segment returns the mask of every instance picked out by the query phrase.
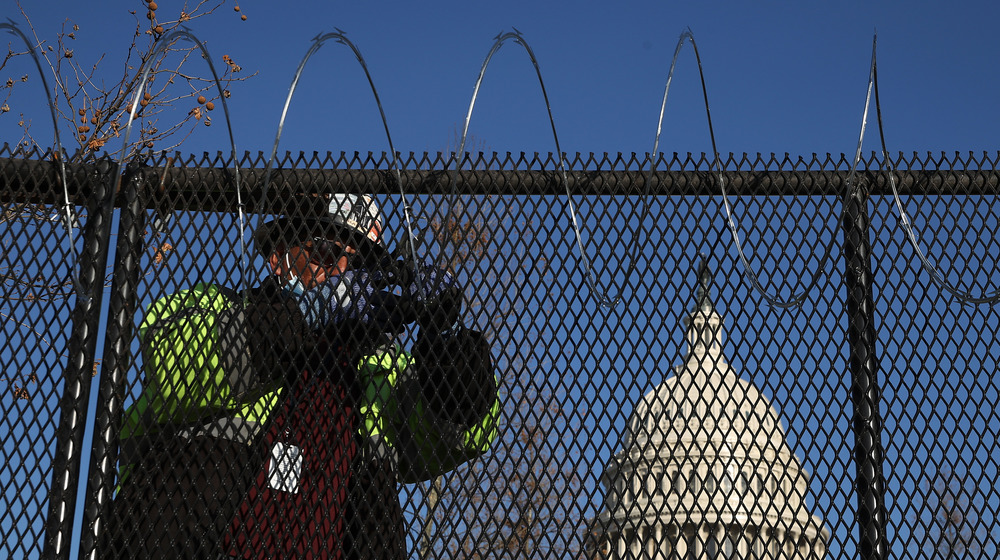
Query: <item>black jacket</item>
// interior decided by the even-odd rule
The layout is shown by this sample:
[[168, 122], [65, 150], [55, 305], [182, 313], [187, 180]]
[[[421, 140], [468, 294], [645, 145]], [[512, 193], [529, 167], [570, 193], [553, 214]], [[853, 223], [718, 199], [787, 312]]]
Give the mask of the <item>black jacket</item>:
[[[219, 334], [220, 347], [230, 367], [244, 367], [245, 389], [256, 392], [261, 387], [283, 386], [281, 408], [295, 408], [288, 400], [301, 393], [296, 384], [321, 382], [335, 388], [339, 400], [333, 405], [346, 420], [338, 425], [346, 433], [326, 435], [331, 442], [343, 440], [349, 470], [332, 470], [348, 480], [342, 507], [325, 531], [339, 532], [317, 548], [343, 547], [343, 558], [406, 559], [404, 525], [397, 495], [399, 455], [382, 442], [367, 440], [358, 428], [358, 400], [361, 392], [353, 365], [362, 357], [392, 342], [381, 330], [360, 324], [340, 325], [318, 332], [308, 328], [296, 303], [284, 295], [272, 279], [247, 293]], [[156, 434], [115, 498], [115, 514], [109, 526], [105, 550], [123, 557], [206, 558], [225, 549], [244, 552], [248, 558], [258, 557], [251, 542], [256, 535], [234, 534], [234, 519], [255, 515], [247, 501], [274, 468], [271, 447], [278, 424], [286, 431], [278, 410], [247, 439], [236, 441], [214, 432], [198, 429]], [[480, 333], [462, 328], [445, 336], [431, 325], [419, 329], [412, 353], [414, 360], [405, 383], [422, 393], [426, 406], [438, 416], [461, 427], [484, 416], [496, 402], [496, 385], [488, 345]], [[338, 557], [335, 551], [326, 550], [330, 558]]]

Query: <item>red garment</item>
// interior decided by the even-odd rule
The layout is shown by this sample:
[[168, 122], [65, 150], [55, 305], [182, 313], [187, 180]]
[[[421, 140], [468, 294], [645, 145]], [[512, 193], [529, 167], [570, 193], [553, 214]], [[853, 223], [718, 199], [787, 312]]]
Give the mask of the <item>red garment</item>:
[[230, 553], [245, 559], [267, 558], [324, 559], [338, 560], [343, 557], [345, 520], [352, 461], [358, 452], [356, 415], [350, 402], [347, 390], [341, 383], [303, 373], [291, 388], [292, 394], [285, 399], [280, 412], [272, 420], [263, 443], [270, 451], [266, 463], [233, 520], [223, 548]]

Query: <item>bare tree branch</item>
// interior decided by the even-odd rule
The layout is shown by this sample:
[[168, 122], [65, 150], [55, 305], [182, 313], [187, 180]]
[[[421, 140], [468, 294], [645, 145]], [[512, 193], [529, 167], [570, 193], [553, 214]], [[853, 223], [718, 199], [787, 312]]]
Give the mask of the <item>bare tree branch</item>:
[[[160, 8], [155, 1], [135, 0], [136, 10], [129, 10], [135, 22], [130, 31], [128, 46], [120, 53], [82, 53], [74, 47], [79, 34], [86, 32], [70, 19], [64, 19], [55, 38], [42, 38], [22, 2], [16, 1], [29, 40], [54, 90], [50, 91], [58, 128], [70, 161], [88, 160], [107, 150], [110, 142], [123, 136], [134, 102], [139, 103], [129, 145], [116, 148], [108, 155], [129, 158], [141, 153], [178, 148], [202, 127], [211, 125], [210, 113], [221, 95], [198, 46], [177, 37], [161, 50], [159, 40], [189, 21], [212, 15], [228, 0], [200, 0], [172, 6], [169, 15], [161, 17], [168, 8]], [[44, 302], [65, 306], [74, 291], [71, 271], [59, 278], [37, 272], [38, 267], [30, 264], [28, 242], [12, 243], [31, 228], [50, 227], [46, 234], [65, 234], [61, 213], [49, 207], [20, 204], [0, 205], [0, 224], [10, 233], [0, 237], [0, 283], [5, 297], [0, 301], [0, 314], [21, 328], [35, 333], [43, 345], [52, 343], [16, 313], [8, 312], [16, 306]], [[53, 157], [31, 134], [32, 119], [25, 117], [26, 110], [16, 106], [14, 93], [30, 78], [26, 75], [0, 81], [0, 119], [12, 119], [18, 114], [17, 126], [23, 132], [12, 153], [26, 157]], [[221, 54], [219, 81], [227, 98], [234, 85], [257, 75], [243, 70], [228, 54]], [[164, 264], [172, 256], [173, 246], [156, 239], [154, 234], [145, 241], [152, 268]], [[0, 69], [9, 68], [12, 61], [30, 54], [11, 43], [0, 61]], [[19, 398], [24, 397], [28, 382], [8, 375], [7, 383], [14, 383]], [[146, 95], [135, 99], [145, 70], [150, 71]]]
[[916, 515], [914, 520], [917, 526], [925, 528], [925, 534], [922, 546], [927, 558], [947, 560], [956, 560], [964, 558], [981, 558], [985, 544], [992, 537], [994, 530], [983, 523], [982, 517], [974, 499], [979, 492], [971, 481], [964, 481], [949, 468], [945, 467], [939, 471], [929, 474], [923, 483], [922, 509]]

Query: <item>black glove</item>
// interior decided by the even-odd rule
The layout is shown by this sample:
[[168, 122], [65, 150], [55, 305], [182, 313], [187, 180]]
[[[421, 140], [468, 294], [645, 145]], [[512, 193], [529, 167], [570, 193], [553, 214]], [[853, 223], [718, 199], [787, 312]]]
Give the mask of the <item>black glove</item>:
[[[370, 273], [382, 290], [383, 298], [379, 303], [382, 310], [381, 317], [385, 320], [401, 321], [405, 323], [417, 323], [421, 328], [446, 334], [458, 327], [462, 306], [463, 293], [453, 275], [428, 263], [424, 263], [414, 266], [411, 259], [387, 259]], [[391, 286], [402, 287], [402, 295], [395, 295], [386, 291]]]
[[412, 350], [412, 354], [418, 373], [417, 379], [429, 410], [436, 416], [464, 426], [470, 426], [480, 421], [490, 410], [497, 398], [497, 386], [488, 342], [482, 334], [473, 330], [462, 329], [447, 337], [435, 332], [419, 334]]
[[436, 416], [461, 425], [472, 425], [488, 413], [497, 397], [497, 391], [489, 345], [481, 333], [463, 328], [460, 321], [463, 302], [463, 291], [452, 274], [427, 262], [414, 265], [408, 246], [404, 243], [393, 258], [384, 260], [372, 273], [382, 284], [382, 293], [388, 293], [389, 286], [400, 287], [402, 293], [383, 307], [383, 314], [408, 323], [416, 323], [420, 328], [412, 352], [417, 372], [417, 379], [428, 407]]

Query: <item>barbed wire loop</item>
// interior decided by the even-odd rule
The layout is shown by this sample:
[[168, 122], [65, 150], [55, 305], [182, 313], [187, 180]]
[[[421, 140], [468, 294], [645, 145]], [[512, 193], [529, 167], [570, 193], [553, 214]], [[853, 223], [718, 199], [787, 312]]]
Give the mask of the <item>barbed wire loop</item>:
[[[257, 214], [262, 217], [265, 213], [264, 207], [279, 145], [289, 108], [300, 79], [310, 58], [329, 40], [348, 46], [361, 66], [370, 87], [379, 111], [391, 155], [391, 170], [397, 182], [408, 238], [414, 240], [412, 211], [406, 197], [402, 180], [398, 153], [395, 149], [383, 105], [373, 79], [363, 56], [357, 46], [338, 27], [335, 32], [321, 33], [314, 37], [310, 46], [297, 67], [291, 82], [279, 120], [272, 150], [266, 166], [263, 190], [257, 210]], [[414, 243], [410, 243], [411, 254], [414, 262], [417, 262]], [[423, 282], [419, 282], [420, 289], [423, 290]], [[419, 275], [420, 267], [416, 267]]]
[[[457, 189], [458, 175], [465, 149], [470, 124], [476, 101], [488, 66], [492, 58], [507, 41], [513, 41], [525, 50], [534, 68], [540, 87], [553, 137], [560, 174], [564, 186], [572, 224], [578, 249], [585, 271], [585, 277], [590, 289], [603, 307], [614, 308], [622, 299], [621, 293], [610, 299], [598, 285], [597, 280], [584, 251], [582, 234], [569, 185], [567, 168], [564, 155], [561, 148], [549, 98], [537, 58], [521, 32], [514, 27], [512, 31], [499, 33], [494, 39], [494, 43], [484, 60], [477, 78], [464, 123], [460, 144], [457, 153], [448, 160], [456, 163], [451, 175], [451, 188], [447, 204], [449, 216], [453, 210]], [[632, 250], [632, 259], [627, 276], [633, 271], [636, 256]]]
[[[744, 250], [739, 228], [735, 222], [733, 210], [726, 185], [715, 135], [703, 66], [693, 33], [689, 28], [680, 35], [668, 77], [667, 85], [664, 95], [664, 107], [672, 77], [680, 52], [685, 42], [690, 42], [694, 51], [698, 68], [713, 154], [712, 167], [716, 172], [727, 224], [733, 238], [738, 257], [744, 269], [744, 275], [749, 281], [753, 289], [761, 295], [769, 305], [776, 308], [787, 309], [800, 306], [817, 285], [826, 268], [827, 262], [831, 257], [837, 236], [831, 235], [819, 263], [810, 280], [802, 291], [783, 300], [777, 295], [769, 294], [760, 280], [759, 274], [753, 270]], [[849, 191], [846, 196], [850, 196], [855, 173], [860, 157], [860, 151], [864, 133], [864, 124], [862, 124], [862, 131], [847, 187]], [[842, 224], [846, 205], [842, 205], [840, 216], [837, 222]], [[867, 100], [865, 112], [867, 116]]]
[[[23, 41], [35, 65], [45, 93], [53, 125], [54, 140], [55, 144], [52, 155], [59, 168], [59, 173], [62, 184], [63, 206], [63, 213], [62, 217], [69, 242], [69, 249], [71, 257], [70, 270], [71, 279], [76, 295], [89, 305], [92, 301], [92, 297], [83, 286], [79, 268], [79, 254], [73, 232], [74, 228], [80, 223], [71, 202], [68, 191], [68, 178], [65, 161], [67, 156], [61, 141], [54, 99], [56, 93], [50, 90], [38, 56], [35, 49], [24, 34], [11, 19], [6, 22], [0, 22], [0, 29], [7, 29], [9, 33], [18, 37]], [[56, 82], [60, 89], [65, 89], [59, 80], [58, 75], [55, 75]]]
[[[123, 137], [123, 148], [119, 154], [118, 171], [125, 169], [124, 160], [129, 156], [129, 140], [133, 124], [140, 109], [142, 99], [153, 68], [153, 62], [171, 46], [177, 39], [188, 39], [201, 51], [202, 57], [208, 64], [222, 104], [231, 148], [231, 156], [229, 164], [233, 166], [233, 174], [237, 198], [238, 218], [240, 233], [240, 245], [241, 255], [239, 260], [240, 272], [240, 290], [244, 291], [247, 276], [248, 266], [247, 249], [243, 234], [246, 221], [246, 211], [242, 193], [242, 185], [235, 141], [228, 105], [222, 84], [207, 48], [187, 27], [182, 27], [158, 38], [147, 60], [151, 63], [144, 68], [129, 111], [129, 117]], [[112, 192], [118, 192], [122, 181], [122, 174], [118, 172]]]
[[871, 79], [874, 88], [875, 98], [876, 118], [879, 130], [880, 144], [883, 155], [882, 159], [883, 163], [882, 170], [886, 172], [900, 220], [900, 226], [903, 230], [905, 236], [922, 266], [933, 282], [963, 304], [979, 305], [984, 304], [991, 305], [1000, 301], [1000, 289], [976, 296], [953, 285], [940, 272], [935, 262], [930, 259], [920, 246], [918, 236], [912, 225], [912, 221], [904, 207], [897, 186], [894, 167], [888, 151], [886, 145], [879, 95], [877, 73], [876, 52], [876, 41], [873, 39], [873, 49]]

